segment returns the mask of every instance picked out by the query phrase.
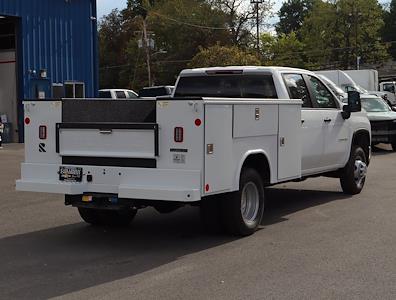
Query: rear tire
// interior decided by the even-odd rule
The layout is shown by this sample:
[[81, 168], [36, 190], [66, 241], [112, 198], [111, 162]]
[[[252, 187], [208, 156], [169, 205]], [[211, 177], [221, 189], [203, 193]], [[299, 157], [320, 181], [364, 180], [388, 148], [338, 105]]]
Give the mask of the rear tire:
[[366, 155], [364, 151], [361, 146], [353, 145], [352, 147], [351, 154], [349, 160], [347, 164], [342, 172], [340, 179], [341, 186], [345, 194], [353, 195], [358, 194], [362, 191], [365, 183], [367, 170], [367, 160]]
[[258, 172], [254, 169], [250, 168], [242, 169], [240, 180], [240, 191], [224, 195], [222, 202], [222, 213], [225, 227], [228, 232], [234, 235], [245, 236], [253, 234], [261, 224], [263, 215], [265, 202], [264, 187], [262, 179]]
[[115, 226], [127, 226], [131, 223], [135, 216], [138, 210], [132, 209], [119, 211], [111, 210], [107, 210], [84, 208], [79, 207], [78, 210], [81, 217], [85, 222], [96, 226], [100, 225]]

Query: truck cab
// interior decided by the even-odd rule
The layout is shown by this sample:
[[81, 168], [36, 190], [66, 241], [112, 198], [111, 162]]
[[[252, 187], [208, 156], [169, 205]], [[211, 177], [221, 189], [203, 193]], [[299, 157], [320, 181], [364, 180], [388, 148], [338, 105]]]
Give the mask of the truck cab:
[[379, 86], [381, 92], [385, 92], [387, 96], [387, 98], [390, 102], [391, 104], [395, 105], [396, 103], [396, 82], [392, 81], [388, 81], [390, 82], [381, 82]]

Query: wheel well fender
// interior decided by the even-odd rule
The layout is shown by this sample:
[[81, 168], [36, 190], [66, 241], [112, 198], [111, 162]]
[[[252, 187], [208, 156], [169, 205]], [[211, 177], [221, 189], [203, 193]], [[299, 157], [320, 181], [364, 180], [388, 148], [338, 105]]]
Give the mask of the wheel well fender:
[[370, 152], [371, 140], [370, 133], [366, 130], [362, 130], [364, 129], [356, 131], [353, 135], [352, 141], [352, 145], [358, 145], [362, 147], [365, 152], [368, 161], [369, 163], [370, 157]]
[[243, 168], [249, 166], [257, 170], [262, 178], [264, 184], [267, 185], [271, 183], [272, 166], [267, 154], [265, 151], [260, 149], [261, 150], [252, 150], [245, 153], [240, 162], [236, 173], [234, 185], [236, 187], [239, 189], [240, 176]]

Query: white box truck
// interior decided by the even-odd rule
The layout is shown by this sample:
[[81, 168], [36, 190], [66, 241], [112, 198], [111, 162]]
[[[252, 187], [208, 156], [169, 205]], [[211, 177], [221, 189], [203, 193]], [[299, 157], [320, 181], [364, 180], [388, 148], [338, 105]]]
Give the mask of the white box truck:
[[358, 91], [362, 94], [366, 94], [375, 95], [383, 98], [391, 106], [396, 106], [395, 87], [395, 82], [385, 82], [379, 83], [378, 71], [373, 69], [369, 69], [367, 70], [332, 70], [316, 71], [315, 73], [325, 76], [335, 83], [336, 85], [340, 87], [345, 91]]
[[348, 105], [342, 104], [313, 72], [298, 69], [267, 67], [226, 67], [185, 70], [180, 74], [173, 97], [165, 99], [123, 101], [89, 100], [25, 101], [25, 161], [22, 165], [21, 178], [16, 184], [17, 190], [66, 194], [65, 204], [77, 207], [82, 218], [90, 224], [129, 224], [139, 209], [152, 205], [161, 212], [169, 212], [183, 205], [200, 205], [204, 224], [219, 223], [232, 234], [247, 235], [254, 233], [262, 220], [265, 203], [264, 187], [271, 185], [321, 175], [339, 178], [344, 193], [359, 194], [364, 185], [371, 152], [370, 124], [365, 113], [361, 112], [359, 94], [351, 92]]

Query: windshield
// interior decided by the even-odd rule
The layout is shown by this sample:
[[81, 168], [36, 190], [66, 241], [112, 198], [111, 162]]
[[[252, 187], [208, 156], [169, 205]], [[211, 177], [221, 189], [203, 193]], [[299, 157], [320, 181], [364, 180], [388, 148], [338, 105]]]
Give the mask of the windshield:
[[361, 99], [362, 107], [368, 112], [386, 112], [391, 111], [390, 107], [380, 98], [363, 98]]

